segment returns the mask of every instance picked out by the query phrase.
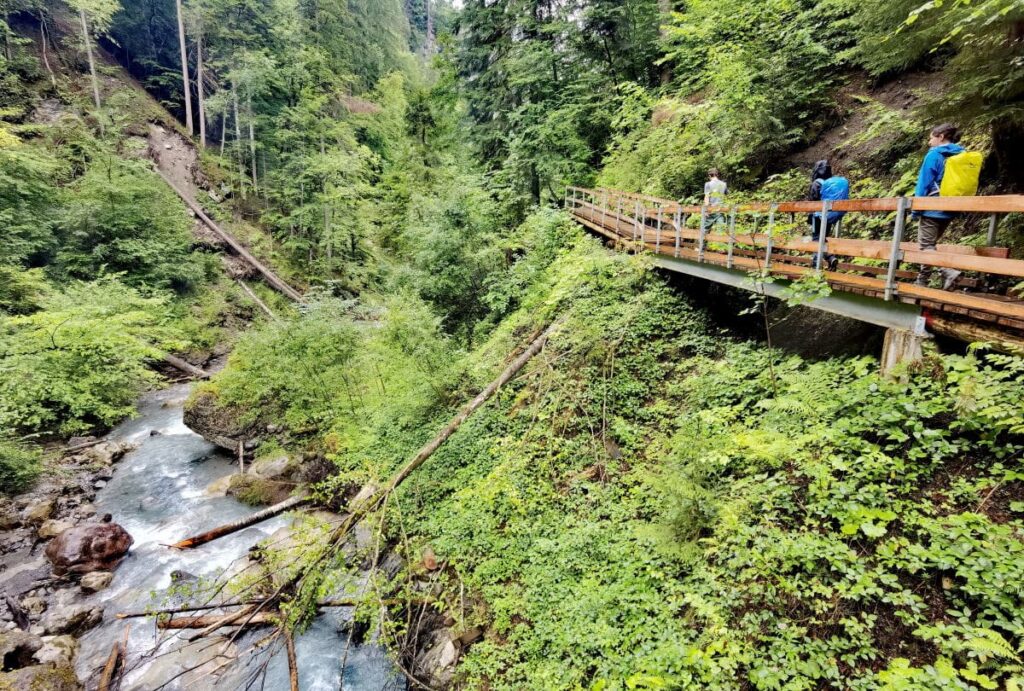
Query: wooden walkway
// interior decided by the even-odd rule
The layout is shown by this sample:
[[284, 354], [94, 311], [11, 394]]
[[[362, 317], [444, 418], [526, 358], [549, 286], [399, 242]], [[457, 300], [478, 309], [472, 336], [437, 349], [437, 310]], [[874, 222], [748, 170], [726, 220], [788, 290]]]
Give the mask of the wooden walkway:
[[[754, 289], [757, 276], [768, 274], [783, 279], [797, 279], [810, 273], [820, 273], [835, 293], [870, 297], [875, 311], [899, 304], [915, 306], [930, 323], [936, 319], [964, 323], [966, 333], [999, 333], [1014, 339], [1024, 337], [1024, 301], [993, 289], [998, 285], [1017, 282], [1000, 277], [1024, 280], [1024, 261], [1010, 258], [1008, 248], [992, 247], [998, 220], [1007, 213], [1024, 212], [1024, 195], [973, 197], [884, 198], [826, 202], [779, 202], [720, 207], [689, 206], [663, 199], [613, 190], [568, 187], [565, 206], [579, 223], [613, 241], [618, 248], [653, 253], [663, 267], [716, 280], [704, 267], [718, 267], [748, 276], [749, 288]], [[922, 252], [912, 238], [909, 212], [935, 210], [982, 214], [988, 218], [988, 246], [939, 245], [936, 252]], [[848, 219], [858, 214], [884, 215], [891, 224], [883, 241], [832, 237], [811, 241], [805, 213], [845, 210]], [[963, 271], [955, 290], [947, 291], [915, 284], [919, 265]], [[821, 264], [826, 253], [841, 257], [837, 270], [829, 271]], [[720, 222], [702, 230], [718, 213]]]

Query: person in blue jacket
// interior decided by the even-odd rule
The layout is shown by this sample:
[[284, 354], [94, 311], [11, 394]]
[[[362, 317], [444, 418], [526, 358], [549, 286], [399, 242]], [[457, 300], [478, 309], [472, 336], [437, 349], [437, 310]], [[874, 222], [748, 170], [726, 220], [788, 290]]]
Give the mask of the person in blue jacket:
[[[962, 153], [966, 150], [959, 144], [960, 135], [957, 126], [947, 123], [936, 126], [931, 130], [928, 142], [930, 148], [924, 159], [919, 172], [915, 193], [915, 197], [938, 196], [945, 169], [946, 158]], [[955, 214], [942, 211], [913, 212], [913, 218], [919, 220], [918, 238], [919, 246], [922, 251], [936, 251], [939, 240], [954, 218]], [[953, 269], [941, 268], [940, 272], [943, 278], [943, 289], [948, 290], [954, 287], [957, 278], [961, 272]], [[923, 265], [915, 282], [919, 285], [927, 285], [933, 270]]]
[[[811, 176], [812, 181], [809, 189], [807, 198], [811, 201], [819, 201], [826, 200], [835, 201], [849, 199], [850, 184], [848, 180], [844, 177], [833, 174], [832, 168], [828, 160], [820, 160], [813, 166]], [[822, 230], [822, 212], [816, 212], [808, 215], [808, 221], [811, 227], [811, 237], [813, 241], [818, 241]], [[827, 237], [838, 222], [844, 216], [844, 212], [829, 211], [825, 223], [824, 231]], [[827, 253], [824, 258], [824, 262], [829, 270], [834, 271], [838, 268], [838, 257]], [[813, 262], [817, 266], [817, 252], [813, 257]]]

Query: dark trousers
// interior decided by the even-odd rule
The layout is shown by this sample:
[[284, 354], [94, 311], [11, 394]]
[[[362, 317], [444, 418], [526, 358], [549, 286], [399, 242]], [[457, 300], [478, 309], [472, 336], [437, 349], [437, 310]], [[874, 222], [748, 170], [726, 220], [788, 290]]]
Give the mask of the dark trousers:
[[[819, 242], [821, 230], [822, 219], [812, 215], [808, 217], [811, 229], [811, 235], [812, 241]], [[825, 234], [826, 238], [830, 235], [838, 220], [826, 220], [825, 225]], [[824, 256], [824, 264], [828, 264], [832, 263], [836, 256], [826, 252]], [[818, 260], [818, 256], [816, 252], [812, 258], [813, 266], [817, 266]]]

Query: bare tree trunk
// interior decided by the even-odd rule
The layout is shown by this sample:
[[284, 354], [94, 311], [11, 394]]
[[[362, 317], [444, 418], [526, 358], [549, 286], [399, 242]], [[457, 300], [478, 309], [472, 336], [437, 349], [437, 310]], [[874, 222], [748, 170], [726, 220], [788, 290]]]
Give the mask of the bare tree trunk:
[[186, 128], [190, 137], [194, 136], [193, 115], [192, 111], [191, 88], [188, 67], [188, 60], [182, 4], [182, 0], [176, 0], [177, 19], [182, 73], [185, 113]]
[[[673, 10], [673, 4], [672, 0], [658, 0], [659, 16], [660, 23], [659, 32], [660, 36], [663, 41], [667, 39], [667, 32], [665, 27], [671, 18], [671, 14]], [[666, 62], [661, 67], [660, 80], [662, 85], [666, 85], [671, 81], [673, 74], [672, 68], [670, 63]]]
[[227, 131], [227, 114], [226, 110], [222, 115], [222, 127], [221, 131], [220, 152], [220, 156], [223, 158], [225, 151]]
[[80, 18], [87, 55], [91, 78], [95, 106], [97, 110], [97, 116], [100, 124], [101, 134], [104, 130], [102, 114], [99, 112], [102, 106], [100, 96], [99, 84], [92, 49], [91, 39], [86, 14], [84, 9], [80, 9]]
[[246, 188], [244, 167], [243, 163], [242, 148], [241, 132], [239, 116], [239, 108], [236, 82], [232, 81], [232, 92], [235, 138], [235, 143], [238, 155], [239, 176], [240, 180], [242, 200], [246, 200]]
[[426, 14], [427, 23], [426, 28], [426, 54], [428, 58], [434, 54], [436, 37], [435, 33], [431, 0], [425, 0]]
[[205, 94], [204, 83], [205, 75], [203, 49], [203, 37], [202, 26], [197, 33], [197, 86], [200, 141], [201, 147], [205, 149], [207, 145], [207, 135], [205, 105]]
[[56, 89], [57, 85], [55, 74], [49, 61], [48, 52], [48, 41], [45, 23], [45, 15], [41, 10], [39, 19], [40, 19], [41, 46], [42, 52], [42, 58], [53, 88]]
[[249, 132], [249, 139], [251, 162], [251, 171], [253, 187], [257, 192], [259, 188], [257, 170], [257, 159], [254, 120], [254, 114], [252, 104], [252, 97], [250, 92], [247, 97], [248, 122]]

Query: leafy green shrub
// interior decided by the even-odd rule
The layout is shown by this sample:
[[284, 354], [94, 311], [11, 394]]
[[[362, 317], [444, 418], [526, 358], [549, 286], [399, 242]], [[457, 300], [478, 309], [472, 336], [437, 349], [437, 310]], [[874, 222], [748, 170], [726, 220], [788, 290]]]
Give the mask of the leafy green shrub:
[[0, 493], [13, 494], [26, 490], [40, 473], [41, 454], [36, 450], [12, 440], [0, 438]]
[[161, 357], [163, 347], [179, 345], [175, 330], [166, 324], [166, 303], [161, 297], [145, 298], [136, 291], [110, 278], [90, 283], [71, 284], [64, 291], [51, 294], [42, 300], [40, 310], [31, 314], [0, 318], [0, 428], [31, 430], [57, 429], [68, 434], [99, 426], [109, 426], [134, 412], [134, 402], [145, 386], [157, 378], [146, 363]]
[[61, 245], [58, 256], [61, 269], [73, 277], [87, 279], [103, 272], [124, 272], [124, 281], [132, 285], [164, 289], [186, 290], [204, 279], [205, 266], [201, 256], [191, 253], [190, 222], [183, 205], [166, 185], [155, 176], [143, 162], [103, 156], [70, 185], [65, 195]]

